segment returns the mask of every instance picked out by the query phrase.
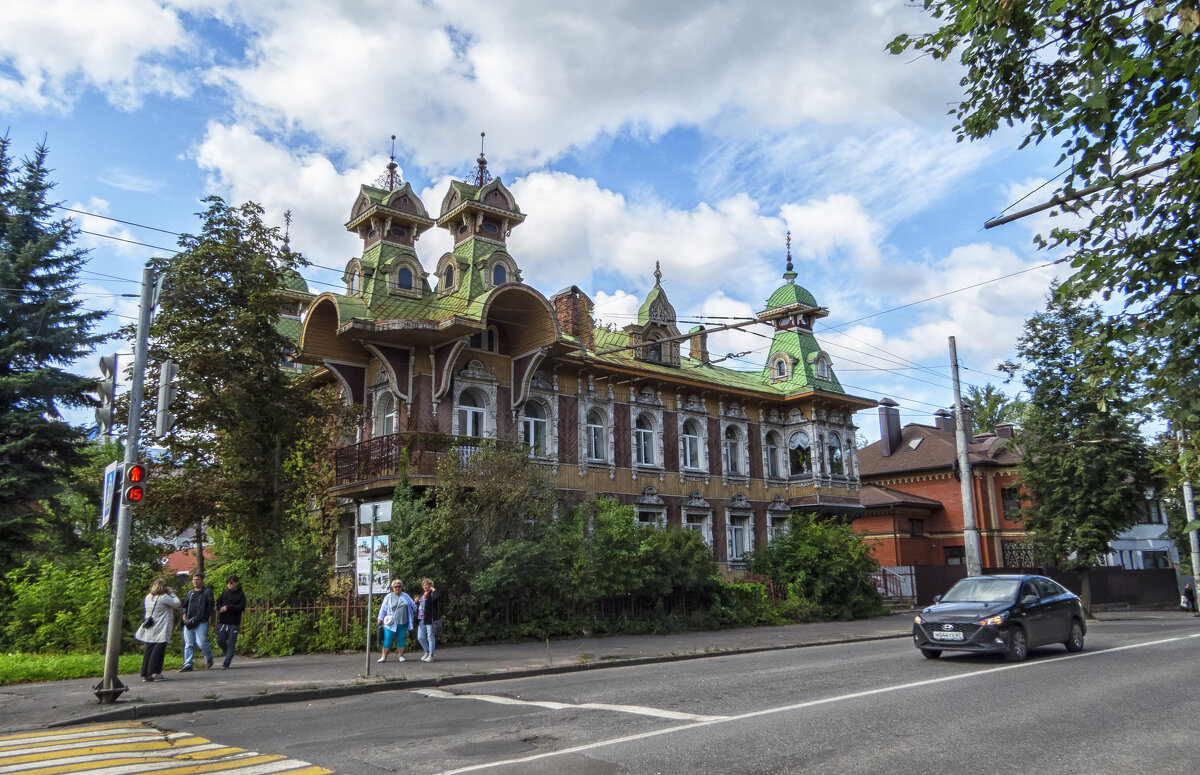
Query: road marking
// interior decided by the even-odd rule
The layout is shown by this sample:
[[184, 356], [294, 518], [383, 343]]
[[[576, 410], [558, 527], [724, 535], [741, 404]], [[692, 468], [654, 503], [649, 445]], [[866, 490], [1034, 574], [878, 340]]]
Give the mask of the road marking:
[[306, 762], [275, 754], [265, 754], [223, 745], [189, 733], [161, 731], [142, 724], [112, 723], [0, 736], [0, 775], [62, 775], [66, 773], [86, 773], [90, 775], [137, 775], [141, 773], [160, 775], [222, 775], [267, 775], [278, 773], [293, 775], [332, 775], [332, 771]]
[[702, 721], [728, 720], [729, 716], [717, 716], [694, 714], [641, 706], [594, 703], [580, 703], [576, 704], [547, 701], [531, 701], [493, 695], [467, 694], [456, 694], [438, 689], [418, 689], [413, 692], [429, 697], [448, 699], [470, 699], [498, 704], [541, 707], [554, 710], [578, 709], [611, 711], [676, 720]]
[[845, 701], [970, 678], [1012, 670], [1034, 668], [1067, 660], [1093, 657], [1123, 651], [1171, 643], [1200, 637], [1199, 633], [1100, 650], [1065, 655], [1055, 659], [1010, 664], [998, 667], [857, 692], [712, 719], [585, 744], [550, 752], [462, 767], [437, 773], [437, 775], [451, 775], [519, 764], [662, 736], [718, 724], [722, 724]]

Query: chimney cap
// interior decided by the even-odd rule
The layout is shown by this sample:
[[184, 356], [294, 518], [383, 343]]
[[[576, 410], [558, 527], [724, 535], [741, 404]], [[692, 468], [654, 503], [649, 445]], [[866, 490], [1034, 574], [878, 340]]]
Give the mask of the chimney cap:
[[898, 403], [891, 399], [887, 397], [883, 397], [878, 401], [878, 405], [883, 406], [891, 407], [895, 407], [899, 405]]

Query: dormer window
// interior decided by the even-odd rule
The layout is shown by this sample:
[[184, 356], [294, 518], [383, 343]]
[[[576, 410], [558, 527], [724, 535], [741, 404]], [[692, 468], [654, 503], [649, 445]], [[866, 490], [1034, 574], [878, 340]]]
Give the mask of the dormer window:
[[448, 290], [454, 287], [455, 274], [454, 266], [447, 266], [444, 271], [443, 278], [443, 290]]
[[822, 353], [817, 356], [815, 367], [815, 371], [817, 379], [828, 381], [831, 379], [830, 361], [827, 355]]
[[773, 379], [778, 380], [784, 380], [788, 379], [788, 367], [789, 365], [787, 359], [783, 357], [779, 357], [774, 361], [773, 368]]
[[506, 267], [502, 264], [498, 263], [493, 267], [492, 274], [492, 282], [493, 286], [498, 286], [507, 282], [507, 272]]
[[362, 289], [362, 276], [360, 272], [355, 271], [351, 273], [349, 280], [348, 290], [351, 295], [356, 295], [360, 293]]
[[651, 362], [660, 363], [662, 362], [662, 344], [656, 340], [652, 340], [646, 349], [646, 360]]
[[396, 288], [403, 290], [410, 290], [413, 286], [413, 275], [411, 270], [406, 267], [399, 267], [396, 273]]

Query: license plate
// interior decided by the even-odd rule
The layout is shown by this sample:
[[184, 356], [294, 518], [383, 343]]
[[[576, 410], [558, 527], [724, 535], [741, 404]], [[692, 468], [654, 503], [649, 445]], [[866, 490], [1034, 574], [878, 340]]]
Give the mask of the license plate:
[[933, 631], [932, 636], [933, 640], [951, 641], [963, 641], [963, 633], [955, 631]]

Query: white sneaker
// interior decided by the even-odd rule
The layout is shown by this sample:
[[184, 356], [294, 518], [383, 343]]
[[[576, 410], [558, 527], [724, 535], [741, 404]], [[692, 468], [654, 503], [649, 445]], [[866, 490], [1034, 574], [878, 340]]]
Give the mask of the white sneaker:
[[424, 659], [425, 662], [430, 662], [434, 661], [433, 659], [433, 655], [431, 654], [427, 655]]
[[402, 655], [401, 655], [397, 657], [397, 662], [405, 662], [406, 658]]
[[382, 657], [377, 660], [377, 663], [381, 663], [385, 662], [385, 658], [383, 657]]

